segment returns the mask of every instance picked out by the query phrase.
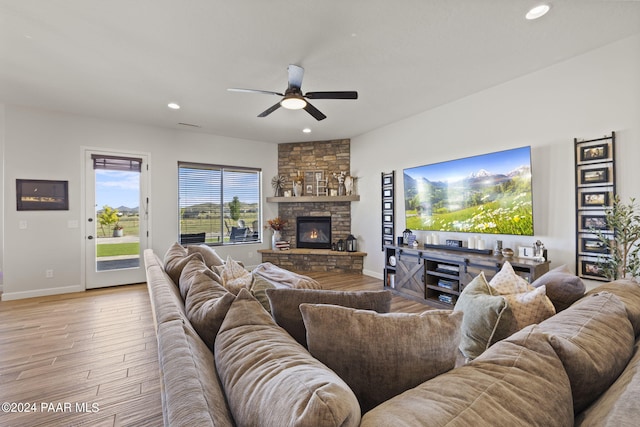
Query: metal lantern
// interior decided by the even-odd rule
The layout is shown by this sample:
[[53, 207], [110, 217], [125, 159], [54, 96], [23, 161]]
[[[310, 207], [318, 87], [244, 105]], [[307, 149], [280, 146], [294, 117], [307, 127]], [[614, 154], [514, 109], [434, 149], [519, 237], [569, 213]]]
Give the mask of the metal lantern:
[[351, 234], [347, 237], [346, 242], [346, 251], [349, 252], [356, 252], [357, 250], [357, 239]]
[[337, 251], [345, 251], [345, 243], [343, 239], [339, 239], [337, 243]]
[[407, 228], [403, 232], [403, 241], [405, 245], [408, 245], [410, 242], [410, 237], [413, 234], [411, 230]]

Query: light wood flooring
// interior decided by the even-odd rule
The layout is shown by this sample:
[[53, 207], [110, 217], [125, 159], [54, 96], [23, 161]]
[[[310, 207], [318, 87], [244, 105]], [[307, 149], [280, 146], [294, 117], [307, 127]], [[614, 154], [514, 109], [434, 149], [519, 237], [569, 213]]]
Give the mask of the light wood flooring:
[[[8, 408], [19, 412], [0, 411], [0, 426], [159, 426], [163, 425], [156, 340], [152, 315], [146, 284], [138, 284], [46, 297], [0, 302], [0, 402], [14, 403]], [[317, 279], [325, 289], [350, 290], [382, 289], [382, 281], [368, 276], [328, 273], [305, 273]], [[429, 307], [394, 295], [391, 311], [404, 312], [422, 312]]]

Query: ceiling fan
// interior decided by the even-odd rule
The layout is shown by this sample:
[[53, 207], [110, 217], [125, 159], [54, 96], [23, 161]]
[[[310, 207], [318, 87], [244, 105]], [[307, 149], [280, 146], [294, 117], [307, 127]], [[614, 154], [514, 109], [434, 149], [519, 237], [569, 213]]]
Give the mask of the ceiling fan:
[[305, 68], [292, 64], [287, 67], [288, 73], [288, 87], [284, 94], [277, 92], [251, 89], [229, 88], [228, 91], [277, 95], [283, 97], [282, 100], [258, 115], [258, 117], [265, 117], [281, 107], [289, 109], [304, 109], [318, 121], [325, 119], [326, 116], [306, 100], [310, 99], [357, 99], [358, 95], [356, 91], [334, 91], [312, 92], [302, 93], [301, 86]]

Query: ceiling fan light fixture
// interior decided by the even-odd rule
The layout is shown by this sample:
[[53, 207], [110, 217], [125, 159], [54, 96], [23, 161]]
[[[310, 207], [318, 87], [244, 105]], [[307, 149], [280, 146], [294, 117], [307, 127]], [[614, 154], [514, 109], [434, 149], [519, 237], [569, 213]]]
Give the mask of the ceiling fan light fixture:
[[307, 103], [302, 97], [294, 96], [289, 96], [282, 99], [280, 103], [281, 106], [287, 109], [293, 110], [297, 110], [302, 109], [306, 107]]
[[529, 10], [525, 16], [527, 20], [534, 20], [539, 18], [543, 16], [550, 10], [550, 6], [546, 4], [542, 4], [537, 6], [536, 6]]

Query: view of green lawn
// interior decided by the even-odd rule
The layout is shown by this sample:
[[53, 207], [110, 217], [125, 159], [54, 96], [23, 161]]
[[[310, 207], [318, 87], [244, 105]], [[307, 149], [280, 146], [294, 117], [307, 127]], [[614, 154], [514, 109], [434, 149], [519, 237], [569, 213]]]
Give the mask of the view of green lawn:
[[139, 242], [134, 242], [132, 243], [125, 243], [103, 244], [97, 243], [97, 257], [106, 257], [126, 255], [139, 255]]

